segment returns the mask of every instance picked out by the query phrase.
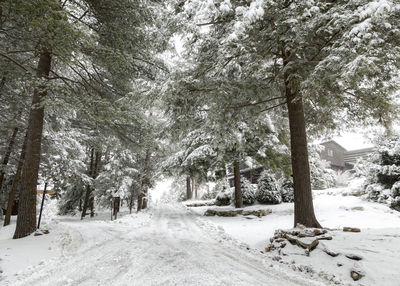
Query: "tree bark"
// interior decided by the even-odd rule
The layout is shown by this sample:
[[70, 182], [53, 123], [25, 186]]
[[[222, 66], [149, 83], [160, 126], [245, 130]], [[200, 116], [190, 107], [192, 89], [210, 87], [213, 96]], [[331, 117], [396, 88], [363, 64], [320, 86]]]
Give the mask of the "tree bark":
[[134, 199], [133, 192], [132, 192], [129, 199], [129, 211], [131, 215], [132, 212], [133, 205], [134, 203]]
[[[86, 190], [81, 216], [81, 221], [86, 215], [86, 213], [89, 202], [90, 196], [90, 185], [87, 185]], [[89, 173], [88, 171], [89, 176], [92, 176], [93, 171], [94, 159], [94, 148], [92, 148], [91, 151], [90, 161], [89, 168]]]
[[234, 163], [234, 178], [235, 196], [235, 207], [238, 208], [242, 208], [243, 206], [243, 201], [241, 188], [240, 181], [240, 168], [239, 163], [240, 162], [236, 161]]
[[19, 130], [16, 126], [14, 129], [4, 156], [0, 172], [0, 194], [2, 191], [2, 187], [4, 179], [5, 174], [5, 170], [4, 170], [7, 165], [9, 161], [9, 159], [15, 144], [15, 140]]
[[[19, 205], [16, 229], [13, 238], [15, 239], [27, 236], [35, 231], [36, 227], [36, 192], [40, 160], [41, 147], [44, 119], [44, 108], [42, 104], [42, 100], [47, 94], [46, 86], [40, 84], [34, 91], [28, 124], [26, 152], [25, 155], [25, 161], [23, 167]], [[37, 69], [37, 79], [43, 79], [49, 76], [51, 65], [51, 54], [49, 50], [43, 49], [41, 52]]]
[[187, 200], [193, 199], [192, 198], [191, 182], [191, 180], [189, 176], [188, 175], [186, 178], [186, 196]]
[[12, 207], [14, 203], [15, 197], [20, 179], [24, 161], [27, 141], [27, 135], [25, 135], [24, 141], [21, 150], [20, 156], [17, 167], [16, 173], [13, 179], [12, 186], [9, 196], [8, 201], [6, 213], [4, 222], [4, 226], [6, 226], [10, 224], [11, 213], [12, 211]]
[[294, 227], [299, 223], [309, 227], [321, 227], [315, 216], [312, 197], [310, 173], [309, 164], [307, 142], [305, 119], [301, 94], [298, 92], [292, 92], [286, 83], [286, 92], [289, 121], [290, 131], [291, 153], [292, 168], [294, 187]]
[[137, 212], [141, 211], [142, 210], [143, 196], [142, 194], [139, 194], [138, 199], [137, 208]]
[[141, 185], [140, 193], [138, 197], [138, 204], [137, 211], [139, 211], [145, 208], [147, 208], [147, 189], [149, 177], [148, 179], [148, 172], [150, 157], [150, 151], [148, 148], [146, 151], [146, 155], [144, 163], [143, 176], [142, 180]]

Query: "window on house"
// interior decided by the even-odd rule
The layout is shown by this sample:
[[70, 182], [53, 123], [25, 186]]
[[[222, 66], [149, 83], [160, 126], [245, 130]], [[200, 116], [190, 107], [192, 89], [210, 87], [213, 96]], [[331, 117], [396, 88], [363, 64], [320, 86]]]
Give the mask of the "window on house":
[[333, 150], [329, 149], [327, 150], [328, 156], [333, 157]]

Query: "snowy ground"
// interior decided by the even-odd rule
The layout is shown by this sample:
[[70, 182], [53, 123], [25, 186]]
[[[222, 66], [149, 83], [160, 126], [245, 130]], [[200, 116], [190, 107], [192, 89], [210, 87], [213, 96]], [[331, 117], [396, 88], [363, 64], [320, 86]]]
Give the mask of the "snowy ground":
[[[346, 188], [315, 191], [315, 204], [317, 217], [325, 227], [338, 228], [345, 226], [361, 227], [361, 233], [345, 233], [339, 230], [330, 232], [335, 238], [331, 241], [321, 241], [319, 246], [307, 257], [302, 249], [289, 245], [285, 248], [280, 261], [274, 261], [276, 254], [263, 252], [276, 228], [291, 228], [293, 219], [293, 204], [285, 204], [262, 207], [272, 209], [273, 213], [261, 218], [253, 217], [205, 217], [201, 215], [208, 207], [199, 207], [188, 209], [181, 205], [156, 204], [145, 212], [130, 215], [126, 213], [119, 219], [111, 222], [107, 211], [93, 218], [80, 221], [78, 217], [48, 217], [44, 220], [46, 228], [50, 229], [50, 234], [16, 240], [11, 239], [16, 224], [0, 229], [0, 286], [29, 285], [333, 285], [400, 285], [399, 257], [400, 251], [400, 213], [391, 210], [383, 205], [366, 202], [357, 197], [342, 195], [353, 190]], [[351, 280], [349, 272], [355, 266], [367, 275], [356, 283]], [[364, 258], [357, 262], [347, 259], [344, 254], [356, 254]], [[322, 252], [324, 248], [341, 253], [333, 258]]]
[[[126, 215], [120, 219], [112, 222], [99, 219], [95, 220], [87, 220], [82, 222], [77, 219], [67, 218], [56, 220], [50, 225], [50, 234], [38, 237], [31, 236], [27, 238], [11, 241], [9, 237], [11, 227], [1, 229], [1, 248], [8, 247], [8, 257], [2, 250], [0, 265], [3, 271], [0, 281], [2, 285], [16, 286], [21, 285], [267, 285], [322, 285], [305, 277], [283, 272], [279, 266], [271, 267], [268, 259], [260, 253], [253, 252], [237, 244], [223, 233], [188, 211], [181, 205], [158, 205], [147, 211], [139, 214]], [[35, 249], [34, 257], [39, 258], [38, 253], [46, 252], [39, 261], [26, 261], [31, 254], [30, 249]]]
[[[302, 249], [289, 245], [283, 249], [282, 261], [298, 272], [300, 268], [312, 270], [312, 275], [340, 284], [361, 285], [371, 285], [400, 286], [399, 260], [400, 254], [400, 214], [381, 204], [367, 202], [358, 197], [346, 194], [357, 189], [357, 183], [349, 188], [339, 188], [320, 191], [314, 191], [314, 202], [316, 214], [321, 224], [325, 227], [338, 230], [329, 232], [335, 238], [330, 241], [321, 241], [319, 246], [307, 257]], [[262, 250], [269, 244], [269, 240], [273, 235], [275, 230], [293, 227], [293, 204], [286, 204], [259, 207], [272, 209], [272, 214], [259, 218], [250, 219], [242, 216], [232, 217], [202, 217], [217, 226], [228, 235], [246, 244], [251, 248]], [[349, 271], [353, 268], [360, 269], [365, 272], [366, 276], [357, 282], [352, 281]], [[344, 226], [348, 226], [361, 228], [361, 233], [349, 233], [341, 231]], [[362, 257], [361, 261], [356, 262], [345, 257], [345, 254], [356, 254]], [[341, 253], [335, 259], [323, 252], [324, 248]], [[200, 217], [208, 207], [197, 207], [190, 209]], [[276, 253], [266, 254], [273, 257]], [[339, 268], [338, 264], [343, 264]]]

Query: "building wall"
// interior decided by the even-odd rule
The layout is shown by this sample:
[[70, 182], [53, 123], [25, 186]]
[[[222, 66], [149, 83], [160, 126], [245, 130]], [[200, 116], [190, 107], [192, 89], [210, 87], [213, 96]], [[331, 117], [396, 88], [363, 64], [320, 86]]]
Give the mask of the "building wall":
[[369, 148], [368, 148], [351, 151], [346, 152], [344, 159], [345, 163], [354, 165], [357, 161], [357, 160], [361, 158], [366, 159], [374, 152], [375, 148], [373, 147]]
[[332, 141], [328, 141], [328, 142], [321, 143], [325, 148], [326, 149], [322, 150], [320, 154], [321, 158], [331, 163], [331, 167], [337, 169], [342, 169], [345, 167], [345, 163], [344, 159], [346, 150], [336, 143]]

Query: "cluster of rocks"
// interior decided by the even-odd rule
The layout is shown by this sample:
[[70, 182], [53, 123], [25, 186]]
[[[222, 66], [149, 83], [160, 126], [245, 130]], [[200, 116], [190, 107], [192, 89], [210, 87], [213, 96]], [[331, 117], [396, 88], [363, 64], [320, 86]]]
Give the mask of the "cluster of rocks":
[[[270, 239], [270, 243], [265, 250], [267, 252], [277, 251], [279, 255], [287, 256], [287, 254], [282, 250], [289, 243], [304, 249], [306, 256], [309, 256], [311, 251], [318, 247], [320, 240], [333, 240], [332, 236], [328, 234], [328, 230], [319, 228], [307, 228], [299, 224], [294, 229], [286, 230], [276, 230], [273, 237]], [[359, 267], [353, 267], [350, 272], [351, 278], [356, 282], [366, 275]], [[347, 258], [351, 260], [358, 261], [362, 260], [361, 256], [354, 254], [342, 254]], [[331, 257], [336, 257], [340, 255], [340, 253], [331, 250], [325, 247], [323, 251]], [[344, 227], [343, 232], [360, 232], [360, 228], [348, 227]], [[281, 257], [276, 255], [272, 260], [280, 261]], [[344, 265], [338, 262], [337, 266], [340, 267]]]
[[265, 216], [273, 212], [269, 209], [248, 210], [240, 209], [220, 209], [222, 210], [216, 209], [209, 209], [203, 214], [206, 216], [214, 216], [233, 217], [238, 215], [249, 216], [251, 215], [259, 217]]
[[276, 249], [278, 250], [285, 247], [289, 243], [296, 245], [304, 249], [305, 249], [305, 254], [308, 256], [310, 252], [318, 246], [320, 240], [332, 240], [332, 236], [328, 235], [326, 229], [314, 228], [307, 228], [299, 224], [295, 229], [287, 230], [279, 230], [275, 231], [274, 236], [270, 239], [270, 243], [265, 250], [268, 252]]

